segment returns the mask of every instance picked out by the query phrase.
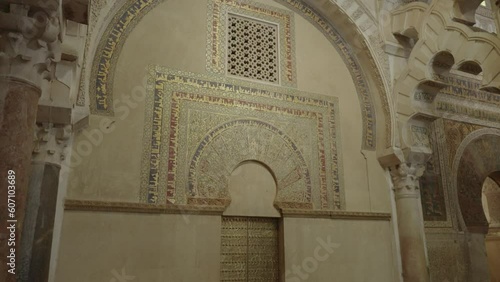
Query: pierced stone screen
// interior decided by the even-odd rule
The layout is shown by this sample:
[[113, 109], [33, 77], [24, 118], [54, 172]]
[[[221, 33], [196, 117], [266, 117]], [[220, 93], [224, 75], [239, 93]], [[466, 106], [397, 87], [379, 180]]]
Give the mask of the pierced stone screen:
[[228, 55], [227, 70], [230, 75], [279, 84], [278, 38], [278, 25], [268, 23], [232, 14], [228, 14]]

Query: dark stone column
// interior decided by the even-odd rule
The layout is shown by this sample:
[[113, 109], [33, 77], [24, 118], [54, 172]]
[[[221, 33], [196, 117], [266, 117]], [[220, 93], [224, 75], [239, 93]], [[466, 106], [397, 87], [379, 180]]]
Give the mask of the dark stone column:
[[[16, 209], [15, 213], [16, 237], [15, 243], [16, 253], [16, 273], [18, 264], [19, 244], [22, 233], [22, 228], [25, 210], [31, 159], [31, 155], [33, 147], [35, 121], [38, 102], [40, 95], [40, 89], [24, 81], [4, 77], [0, 77], [0, 183], [0, 205], [1, 209], [0, 216], [0, 252], [2, 255], [2, 262], [6, 261], [6, 255], [13, 246], [8, 246], [8, 241], [10, 234], [7, 228], [7, 220], [11, 219], [7, 210], [8, 193], [7, 172], [12, 169], [15, 173], [15, 201]], [[0, 281], [15, 281], [15, 276], [8, 273], [8, 267], [6, 263], [1, 263], [0, 268]]]
[[60, 166], [55, 164], [47, 163], [33, 163], [29, 186], [26, 213], [23, 229], [23, 234], [20, 251], [20, 269], [18, 281], [28, 282], [33, 281], [48, 281], [50, 257], [51, 255], [52, 237], [56, 207], [59, 180]]

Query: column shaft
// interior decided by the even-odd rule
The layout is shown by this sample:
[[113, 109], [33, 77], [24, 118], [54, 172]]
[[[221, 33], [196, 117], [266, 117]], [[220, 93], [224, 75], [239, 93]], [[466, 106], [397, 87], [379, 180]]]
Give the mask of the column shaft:
[[[40, 89], [26, 82], [20, 80], [4, 77], [0, 77], [0, 188], [0, 205], [1, 209], [0, 216], [0, 252], [2, 255], [2, 261], [6, 260], [4, 254], [8, 254], [10, 250], [13, 246], [8, 245], [10, 234], [7, 221], [11, 219], [7, 210], [8, 204], [8, 188], [7, 177], [9, 169], [15, 171], [15, 198], [10, 198], [15, 200], [15, 233], [16, 265], [18, 264], [19, 244], [22, 233], [22, 228], [28, 187], [32, 149], [34, 137], [34, 129], [38, 102], [40, 95]], [[15, 276], [9, 273], [7, 263], [1, 263], [0, 268], [0, 281], [15, 281]]]
[[419, 177], [423, 174], [425, 166], [421, 165], [400, 164], [390, 169], [390, 172], [393, 180], [396, 202], [397, 216], [401, 255], [403, 271], [403, 278], [405, 282], [428, 282], [430, 278], [427, 266], [427, 261], [425, 251], [425, 241], [423, 225], [423, 218], [420, 198]]
[[404, 197], [396, 200], [398, 220], [398, 226], [400, 242], [401, 253], [403, 265], [403, 273], [404, 281], [419, 282], [428, 281], [428, 273], [425, 252], [425, 247], [423, 233], [421, 226], [422, 219], [420, 205], [420, 199], [416, 197]]
[[29, 186], [29, 195], [27, 201], [27, 207], [23, 229], [24, 231], [21, 244], [20, 255], [21, 262], [18, 282], [41, 281], [48, 281], [49, 267], [51, 252], [53, 231], [59, 180], [60, 166], [55, 164], [47, 163], [33, 163], [32, 170]]

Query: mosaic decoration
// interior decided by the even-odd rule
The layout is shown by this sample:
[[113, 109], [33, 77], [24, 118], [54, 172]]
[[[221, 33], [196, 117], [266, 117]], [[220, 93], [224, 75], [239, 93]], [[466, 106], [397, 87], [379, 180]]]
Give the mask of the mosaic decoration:
[[466, 146], [461, 155], [456, 174], [457, 178], [457, 187], [458, 198], [463, 219], [468, 228], [486, 227], [485, 232], [487, 232], [488, 223], [484, 213], [482, 202], [482, 192], [483, 184], [489, 174], [496, 171], [500, 171], [500, 148], [498, 145], [500, 141], [500, 136], [492, 135], [484, 135], [475, 139]]
[[104, 8], [107, 4], [107, 0], [94, 0], [90, 2], [90, 12], [88, 16], [89, 18], [89, 24], [87, 30], [87, 38], [85, 42], [84, 55], [81, 71], [81, 75], [79, 86], [79, 90], [77, 95], [76, 104], [78, 106], [85, 106], [86, 95], [85, 95], [88, 82], [85, 78], [85, 75], [87, 71], [87, 55], [90, 51], [90, 46], [91, 38], [94, 33], [94, 30], [96, 26], [100, 13]]
[[281, 79], [281, 86], [296, 87], [295, 53], [294, 30], [294, 18], [293, 13], [284, 10], [261, 4], [248, 1], [226, 0], [208, 0], [208, 11], [207, 64], [208, 71], [218, 74], [226, 75], [226, 52], [229, 51], [227, 33], [231, 29], [227, 25], [231, 17], [228, 20], [228, 15], [235, 14], [258, 19], [277, 24], [279, 26], [278, 31], [279, 43], [279, 56]]
[[227, 71], [229, 75], [258, 80], [275, 84], [279, 84], [278, 49], [278, 26], [276, 25], [232, 14], [228, 14], [228, 38]]
[[[364, 75], [359, 62], [351, 46], [346, 42], [335, 28], [327, 22], [315, 11], [301, 1], [297, 0], [274, 0], [277, 2], [286, 6], [302, 16], [317, 28], [321, 32], [325, 35], [325, 36], [339, 53], [351, 73], [361, 105], [361, 109], [363, 121], [363, 132], [364, 138], [363, 148], [369, 150], [375, 150], [376, 146], [376, 117], [372, 99], [370, 95], [370, 90], [365, 75]], [[385, 97], [381, 97], [382, 105], [387, 120], [391, 120], [390, 115], [389, 103]], [[386, 122], [386, 141], [390, 144], [392, 128], [391, 122]], [[383, 85], [382, 78], [378, 74], [381, 93], [385, 93]], [[376, 66], [370, 71], [377, 71]], [[369, 54], [370, 50], [364, 50]], [[347, 1], [344, 3], [349, 3], [352, 1]]]
[[216, 78], [177, 71], [152, 66], [150, 70], [149, 89], [147, 104], [141, 192], [141, 201], [153, 204], [173, 203], [195, 205], [228, 205], [230, 200], [227, 185], [232, 172], [242, 161], [255, 160], [265, 164], [273, 173], [277, 182], [277, 193], [275, 204], [281, 208], [308, 209], [344, 209], [342, 183], [340, 141], [338, 122], [337, 99], [333, 97], [316, 95], [278, 87], [261, 85], [257, 89], [253, 83], [227, 78]]
[[[101, 115], [113, 115], [113, 98], [112, 87], [117, 60], [126, 39], [139, 20], [152, 9], [166, 0], [129, 0], [110, 22], [100, 40], [93, 63], [90, 81], [92, 81], [89, 92], [91, 113]], [[339, 34], [338, 31], [313, 10], [299, 0], [276, 0], [286, 6], [300, 14], [322, 32], [337, 50], [350, 70], [361, 104], [363, 123], [363, 149], [370, 150], [376, 150], [376, 118], [373, 103], [367, 81], [362, 71], [359, 63], [352, 49]], [[280, 56], [287, 54], [288, 59], [287, 68], [280, 66], [282, 73], [285, 68], [291, 70], [283, 77], [291, 77], [291, 87], [295, 84], [294, 45], [294, 23], [292, 19], [293, 13], [265, 6], [264, 10], [262, 4], [252, 4], [251, 7], [259, 8], [254, 11], [243, 8], [251, 6], [247, 2], [231, 0], [210, 0], [209, 5], [209, 18], [214, 20], [208, 22], [209, 30], [209, 50], [225, 51], [220, 45], [223, 40], [211, 40], [218, 34], [225, 37], [220, 29], [213, 28], [226, 23], [224, 13], [213, 13], [222, 9], [247, 16], [252, 16], [280, 24]], [[207, 65], [211, 68], [218, 62], [225, 62], [215, 58], [223, 58], [220, 54], [207, 51]], [[382, 98], [384, 114], [390, 120], [389, 104], [386, 98]], [[390, 122], [386, 122], [386, 139], [389, 143], [392, 130]], [[289, 31], [290, 37], [286, 41], [283, 37], [284, 27]], [[384, 93], [384, 87], [380, 86], [380, 92]], [[287, 25], [286, 15], [291, 18]], [[287, 61], [280, 58], [281, 65]], [[236, 7], [232, 4], [237, 4], [242, 7]]]
[[112, 89], [116, 63], [122, 48], [125, 40], [136, 25], [146, 14], [164, 0], [129, 0], [118, 12], [112, 20], [103, 34], [100, 42], [95, 53], [91, 74], [90, 95], [91, 99], [90, 108], [92, 114], [112, 115], [113, 111], [112, 107], [113, 101]]
[[221, 281], [264, 281], [268, 282], [279, 281], [279, 269], [278, 220], [271, 218], [226, 217], [222, 217], [221, 245]]
[[448, 165], [450, 168], [452, 164], [458, 149], [463, 140], [471, 133], [477, 130], [485, 128], [482, 126], [449, 120], [444, 120], [444, 135], [446, 137], [445, 141], [447, 145]]
[[420, 179], [420, 189], [423, 212], [424, 220], [427, 221], [447, 221], [447, 214], [444, 190], [443, 187], [442, 176], [440, 168], [440, 159], [439, 152], [437, 149], [437, 143], [435, 131], [433, 131], [430, 135], [427, 128], [418, 127], [412, 126], [412, 132], [418, 132], [418, 134], [425, 134], [425, 136], [430, 136], [430, 138], [421, 138], [418, 140], [425, 140], [421, 143], [433, 149], [433, 153], [426, 165], [426, 169]]
[[[288, 201], [296, 203], [303, 203], [302, 207], [308, 208], [311, 200], [311, 182], [308, 168], [303, 157], [292, 140], [277, 128], [266, 122], [248, 119], [233, 120], [218, 127], [206, 135], [198, 147], [191, 161], [188, 180], [190, 201], [202, 205], [205, 198], [229, 198], [228, 191], [219, 187], [226, 187], [228, 181], [227, 172], [230, 172], [241, 163], [247, 160], [258, 160], [270, 166], [279, 180], [278, 185], [278, 199], [281, 191], [287, 189]], [[235, 152], [228, 155], [227, 152]], [[166, 196], [169, 196], [169, 189]]]

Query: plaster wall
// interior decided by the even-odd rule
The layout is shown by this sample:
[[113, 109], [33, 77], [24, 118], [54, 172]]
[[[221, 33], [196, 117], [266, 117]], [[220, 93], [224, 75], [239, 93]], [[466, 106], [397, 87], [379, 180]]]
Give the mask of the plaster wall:
[[358, 221], [323, 219], [293, 218], [287, 218], [283, 219], [284, 231], [285, 259], [286, 282], [305, 281], [325, 281], [326, 277], [335, 277], [335, 281], [398, 281], [395, 267], [396, 260], [393, 254], [391, 243], [393, 236], [391, 223], [387, 221]]
[[221, 216], [167, 215], [133, 214], [89, 212], [66, 212], [63, 221], [62, 233], [55, 282], [86, 282], [90, 281], [99, 282], [120, 281], [118, 277], [129, 276], [134, 276], [133, 281], [177, 281], [181, 282], [204, 281], [220, 281], [220, 244]]
[[[145, 104], [137, 95], [146, 85], [147, 66], [152, 64], [198, 74], [210, 74], [206, 69], [207, 5], [197, 0], [167, 0], [145, 15], [129, 35], [121, 51], [116, 67], [113, 86], [115, 115], [110, 117], [91, 115], [89, 127], [76, 136], [72, 158], [73, 163], [68, 186], [67, 199], [139, 203]], [[155, 215], [143, 214], [65, 211], [55, 281], [111, 281], [115, 271], [137, 277], [135, 281], [219, 281], [220, 261], [220, 216], [189, 216], [189, 224], [183, 215]], [[373, 151], [362, 151], [362, 122], [360, 102], [350, 73], [337, 51], [320, 31], [299, 15], [295, 13], [295, 47], [298, 90], [308, 92], [338, 97], [340, 117], [339, 131], [341, 139], [343, 186], [347, 211], [391, 212], [389, 185]], [[284, 218], [284, 226], [286, 267], [303, 262], [318, 245], [316, 238], [330, 238], [341, 246], [311, 275], [309, 281], [322, 281], [337, 276], [340, 281], [397, 281], [395, 241], [390, 221], [361, 221], [314, 219], [294, 219]], [[238, 206], [225, 211], [231, 215], [242, 214], [253, 216], [277, 216], [272, 209], [261, 215], [261, 208]], [[247, 168], [240, 172], [250, 178], [261, 177], [258, 169]], [[288, 8], [271, 1], [259, 1], [285, 10]], [[269, 178], [259, 180], [264, 187], [271, 182]], [[258, 200], [260, 195], [249, 193], [250, 198]]]
[[[148, 65], [153, 64], [195, 73], [206, 73], [206, 33], [207, 6], [195, 0], [169, 0], [156, 7], [141, 20], [126, 40], [118, 60], [114, 81], [115, 117], [105, 117], [94, 115], [90, 116], [90, 126], [76, 137], [74, 148], [77, 154], [73, 154], [73, 166], [67, 198], [92, 200], [137, 202], [139, 193], [144, 119], [144, 102], [133, 98], [136, 90], [144, 85]], [[360, 103], [350, 74], [340, 55], [321, 32], [299, 15], [295, 13], [295, 31], [297, 82], [298, 90], [339, 97], [340, 124], [339, 129], [341, 135], [344, 181], [346, 204], [348, 210], [363, 211], [390, 211], [389, 193], [383, 171], [372, 152], [361, 153], [362, 125]], [[284, 6], [268, 1], [260, 1], [266, 4], [275, 6], [286, 10]], [[110, 133], [95, 133], [103, 125]], [[93, 142], [91, 148], [86, 147], [87, 141]]]

